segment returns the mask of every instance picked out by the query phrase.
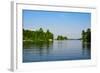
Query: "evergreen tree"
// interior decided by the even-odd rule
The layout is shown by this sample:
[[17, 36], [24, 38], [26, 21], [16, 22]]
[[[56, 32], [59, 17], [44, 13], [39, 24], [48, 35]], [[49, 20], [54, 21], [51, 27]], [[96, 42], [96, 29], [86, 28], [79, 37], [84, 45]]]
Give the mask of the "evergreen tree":
[[68, 38], [61, 35], [58, 35], [57, 38], [57, 40], [67, 40]]
[[83, 42], [91, 42], [91, 31], [89, 27], [86, 31], [86, 33], [83, 29], [82, 34], [82, 38]]
[[48, 29], [45, 33], [41, 27], [39, 30], [34, 31], [28, 30], [24, 30], [23, 28], [23, 40], [28, 40], [29, 41], [30, 40], [34, 42], [43, 41], [48, 41], [52, 40], [53, 42], [53, 35]]

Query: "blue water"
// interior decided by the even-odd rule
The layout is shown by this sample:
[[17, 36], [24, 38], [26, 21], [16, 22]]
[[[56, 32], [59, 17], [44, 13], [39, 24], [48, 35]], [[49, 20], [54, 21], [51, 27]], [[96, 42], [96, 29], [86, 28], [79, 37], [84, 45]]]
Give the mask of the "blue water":
[[32, 62], [47, 61], [54, 61], [69, 60], [82, 60], [91, 59], [91, 52], [90, 45], [89, 43], [85, 43], [85, 44], [81, 42], [83, 41], [79, 40], [67, 40], [59, 41], [55, 40], [54, 42], [47, 44], [42, 44], [44, 43], [38, 44], [32, 44], [24, 45], [23, 50], [23, 62]]

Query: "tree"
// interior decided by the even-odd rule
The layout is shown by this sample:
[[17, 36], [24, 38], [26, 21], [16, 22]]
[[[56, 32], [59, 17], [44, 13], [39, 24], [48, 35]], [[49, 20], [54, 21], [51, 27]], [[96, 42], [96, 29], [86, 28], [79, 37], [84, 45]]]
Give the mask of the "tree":
[[48, 40], [52, 39], [53, 41], [53, 34], [48, 30], [47, 29], [46, 36], [46, 40]]
[[85, 32], [86, 31], [82, 30], [82, 40], [85, 41], [85, 35], [86, 37], [85, 33]]
[[60, 35], [58, 35], [57, 38], [57, 40], [67, 40], [68, 38], [64, 36]]
[[86, 33], [83, 29], [82, 34], [82, 38], [83, 42], [91, 42], [91, 31], [89, 27], [86, 31]]
[[88, 28], [86, 33], [87, 35], [86, 36], [87, 42], [91, 42], [91, 32], [89, 28]]
[[41, 27], [40, 29], [35, 31], [27, 30], [23, 29], [23, 40], [28, 40], [29, 41], [30, 40], [34, 42], [37, 42], [42, 41], [46, 42], [50, 40], [54, 41], [53, 40], [53, 35], [48, 29], [45, 33]]

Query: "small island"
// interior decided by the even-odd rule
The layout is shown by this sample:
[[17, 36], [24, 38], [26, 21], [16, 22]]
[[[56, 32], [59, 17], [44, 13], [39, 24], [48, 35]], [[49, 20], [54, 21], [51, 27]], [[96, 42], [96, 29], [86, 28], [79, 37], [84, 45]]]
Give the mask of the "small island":
[[58, 35], [57, 38], [57, 40], [67, 40], [68, 38], [66, 36]]

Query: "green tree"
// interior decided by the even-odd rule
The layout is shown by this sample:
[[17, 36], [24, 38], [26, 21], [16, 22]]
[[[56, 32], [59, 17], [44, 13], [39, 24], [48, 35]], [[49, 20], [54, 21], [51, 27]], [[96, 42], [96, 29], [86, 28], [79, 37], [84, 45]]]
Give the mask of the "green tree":
[[91, 31], [89, 27], [85, 32], [83, 29], [82, 34], [82, 38], [83, 42], [91, 42]]
[[89, 28], [88, 28], [86, 32], [86, 36], [87, 42], [91, 42], [91, 32]]
[[45, 36], [46, 40], [48, 40], [52, 39], [53, 41], [53, 35], [48, 29], [45, 35], [46, 37]]
[[44, 41], [44, 42], [52, 40], [53, 42], [53, 35], [48, 29], [45, 33], [41, 27], [40, 29], [35, 31], [27, 30], [23, 29], [23, 40], [28, 40], [29, 41], [30, 40], [34, 42]]
[[67, 40], [68, 38], [64, 36], [60, 35], [58, 35], [57, 38], [57, 40]]
[[85, 41], [85, 35], [86, 37], [85, 33], [85, 32], [86, 31], [82, 30], [82, 40]]

